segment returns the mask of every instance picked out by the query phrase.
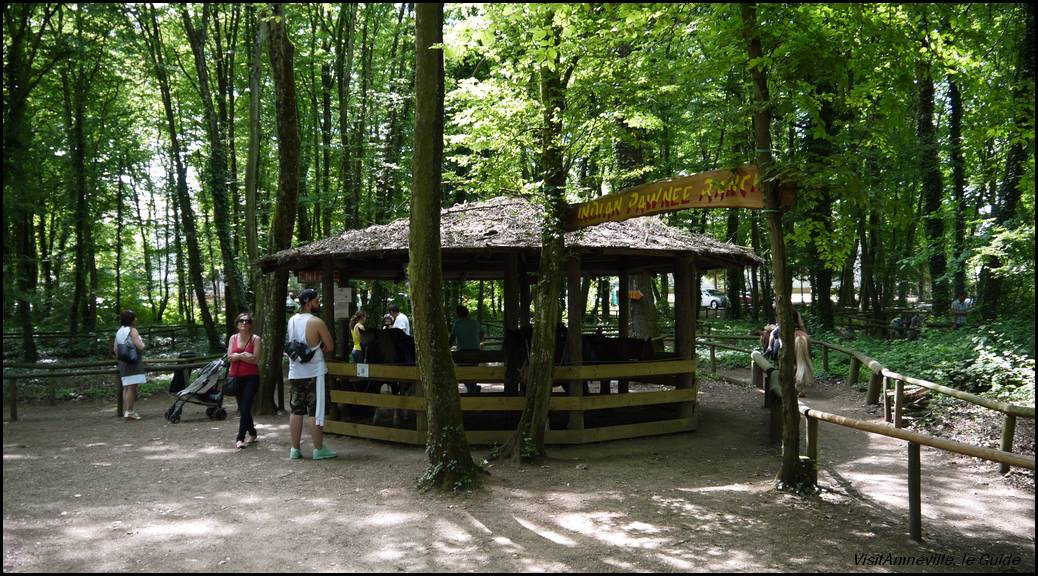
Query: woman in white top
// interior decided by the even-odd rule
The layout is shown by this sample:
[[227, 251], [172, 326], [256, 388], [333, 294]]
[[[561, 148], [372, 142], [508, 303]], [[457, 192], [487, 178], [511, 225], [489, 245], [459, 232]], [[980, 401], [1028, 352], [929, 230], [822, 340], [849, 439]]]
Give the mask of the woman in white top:
[[138, 386], [146, 381], [143, 369], [142, 356], [145, 346], [136, 327], [136, 314], [130, 310], [125, 310], [120, 314], [121, 328], [117, 331], [113, 345], [113, 350], [118, 358], [118, 346], [122, 343], [132, 343], [138, 352], [138, 361], [134, 363], [127, 363], [120, 360], [118, 364], [123, 390], [125, 411], [124, 418], [139, 420], [140, 416], [134, 409], [134, 405], [138, 392]]

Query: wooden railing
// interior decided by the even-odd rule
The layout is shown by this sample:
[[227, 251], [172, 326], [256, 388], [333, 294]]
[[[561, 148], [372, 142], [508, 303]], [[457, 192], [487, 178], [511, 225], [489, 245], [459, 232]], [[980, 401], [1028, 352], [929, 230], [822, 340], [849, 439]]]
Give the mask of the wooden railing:
[[[1015, 454], [1007, 450], [997, 450], [975, 446], [900, 429], [897, 422], [893, 427], [836, 415], [814, 409], [802, 402], [798, 402], [800, 412], [807, 421], [807, 455], [817, 466], [819, 449], [817, 421], [821, 421], [884, 436], [908, 441], [909, 530], [911, 538], [917, 541], [922, 541], [921, 516], [921, 467], [920, 446], [927, 446], [938, 449], [997, 462], [1007, 470], [1010, 465], [1035, 470], [1035, 459]], [[769, 395], [781, 400], [781, 389], [778, 383], [778, 373], [759, 351], [753, 351], [751, 355], [755, 382], [764, 380], [767, 374], [767, 384], [765, 391], [767, 405]], [[770, 424], [772, 442], [780, 436], [782, 423], [780, 404], [773, 401], [769, 404], [772, 408]], [[901, 382], [908, 378], [887, 371]], [[973, 401], [956, 393], [955, 396], [968, 401]], [[1026, 415], [1026, 409], [1016, 411]], [[1007, 405], [1002, 408], [1021, 408]], [[909, 379], [915, 382], [926, 382], [916, 379]], [[952, 389], [945, 389], [949, 391], [960, 392]], [[1033, 419], [1033, 407], [1030, 414]], [[777, 427], [779, 434], [775, 433]]]
[[[586, 411], [668, 404], [695, 405], [698, 389], [694, 386], [669, 390], [601, 395], [581, 395], [579, 384], [570, 388], [570, 394], [550, 397], [549, 411], [571, 413], [570, 426], [563, 430], [549, 430], [546, 439], [549, 443], [574, 444], [669, 433], [695, 429], [694, 409], [680, 417], [641, 423], [583, 428], [583, 415]], [[326, 421], [325, 430], [332, 433], [423, 445], [426, 440], [424, 416], [427, 401], [417, 389], [412, 397], [356, 391], [332, 390], [330, 394], [333, 403], [388, 409], [412, 410], [416, 412], [416, 429], [404, 429], [332, 420]], [[665, 360], [657, 361], [569, 366], [555, 366], [552, 381], [573, 383], [616, 380], [690, 375], [695, 372], [696, 360]], [[329, 375], [357, 380], [418, 382], [417, 367], [412, 365], [365, 365], [329, 362]], [[462, 395], [461, 404], [462, 412], [522, 412], [526, 402], [525, 397], [495, 394]], [[455, 366], [458, 383], [475, 382], [483, 384], [503, 383], [505, 379], [505, 366]], [[515, 430], [466, 430], [470, 443], [485, 444], [505, 441]]]
[[[904, 384], [908, 383], [1004, 414], [1003, 430], [1001, 440], [1001, 451], [1012, 452], [1017, 418], [1035, 419], [1035, 410], [1034, 406], [1022, 406], [998, 401], [920, 379], [902, 375], [888, 369], [875, 359], [860, 352], [827, 342], [813, 339], [811, 344], [822, 348], [823, 369], [830, 372], [830, 349], [849, 356], [850, 366], [845, 382], [852, 386], [857, 383], [861, 367], [867, 367], [870, 373], [866, 397], [866, 404], [875, 405], [880, 403], [881, 395], [887, 422], [893, 422], [899, 429], [902, 425], [902, 416], [904, 401]], [[698, 344], [711, 346], [711, 366], [716, 373], [716, 363], [713, 349], [723, 347], [730, 349], [736, 348], [708, 342]], [[757, 340], [756, 336], [727, 336], [713, 335], [713, 339]], [[894, 406], [890, 407], [888, 392], [890, 382], [894, 382]], [[1002, 464], [999, 468], [1000, 473], [1005, 474], [1008, 470], [1008, 465]]]
[[[120, 327], [117, 326], [109, 328], [103, 328], [87, 331], [83, 331], [73, 334], [67, 331], [41, 331], [33, 332], [33, 339], [66, 338], [92, 337], [90, 338], [113, 336]], [[138, 329], [142, 336], [149, 336], [159, 334], [175, 334], [178, 332], [188, 330], [190, 327], [186, 325], [150, 325], [148, 326], [140, 326]], [[18, 339], [22, 337], [22, 332], [9, 332], [3, 332], [3, 339]]]
[[[92, 362], [59, 364], [4, 362], [3, 381], [9, 384], [10, 421], [17, 421], [17, 380], [44, 379], [48, 380], [47, 401], [52, 405], [56, 403], [56, 384], [55, 379], [72, 377], [98, 375], [119, 375], [115, 360], [105, 360]], [[172, 372], [202, 367], [220, 356], [198, 358], [150, 358], [143, 361], [143, 372]], [[117, 404], [120, 411], [122, 406], [121, 384], [118, 384]], [[28, 369], [28, 372], [14, 372], [9, 369]]]

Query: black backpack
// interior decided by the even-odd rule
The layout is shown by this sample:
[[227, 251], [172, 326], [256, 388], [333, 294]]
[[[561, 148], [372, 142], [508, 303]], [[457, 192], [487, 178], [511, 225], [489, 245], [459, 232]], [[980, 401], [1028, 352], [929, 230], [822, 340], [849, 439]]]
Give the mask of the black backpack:
[[317, 348], [310, 348], [305, 342], [291, 341], [287, 341], [284, 346], [284, 353], [292, 360], [302, 363], [307, 363], [313, 358], [316, 353]]

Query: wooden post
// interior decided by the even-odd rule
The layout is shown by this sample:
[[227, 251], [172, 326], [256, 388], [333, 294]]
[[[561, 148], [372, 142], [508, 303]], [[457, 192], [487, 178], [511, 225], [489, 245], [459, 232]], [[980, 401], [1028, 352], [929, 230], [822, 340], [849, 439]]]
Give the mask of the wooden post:
[[520, 278], [518, 264], [518, 256], [514, 253], [506, 256], [505, 260], [504, 277], [504, 328], [507, 330], [519, 330], [519, 308]]
[[[1012, 452], [1016, 423], [1016, 415], [1006, 414], [1005, 420], [1002, 433], [1001, 450], [1007, 452]], [[1000, 473], [1004, 474], [1008, 473], [1010, 468], [1009, 464], [1001, 463], [999, 469]]]
[[[678, 359], [694, 359], [695, 317], [693, 313], [692, 284], [694, 273], [692, 262], [688, 256], [679, 256], [674, 260], [675, 320], [675, 352]], [[624, 312], [627, 299], [627, 275], [625, 271], [621, 273], [620, 287], [621, 316], [621, 336], [627, 336], [623, 320], [627, 318]], [[694, 389], [694, 374], [680, 374], [677, 379], [677, 389]], [[692, 418], [695, 412], [695, 402], [681, 404], [680, 413], [681, 418]]]
[[17, 409], [17, 382], [16, 378], [11, 380], [7, 381], [10, 387], [10, 418], [12, 422], [18, 420]]
[[830, 369], [829, 366], [829, 349], [827, 345], [822, 344], [823, 358], [823, 369], [828, 373]]
[[[618, 327], [618, 337], [623, 338], [630, 337], [630, 276], [625, 266], [620, 271], [618, 296], [619, 302]], [[618, 394], [629, 393], [629, 381], [624, 379], [618, 379]]]
[[768, 378], [766, 394], [771, 394], [769, 428], [769, 442], [776, 443], [782, 441], [783, 429], [783, 405], [780, 394], [775, 391], [781, 390], [779, 379], [779, 370], [775, 369], [770, 374]]
[[[349, 327], [349, 317], [356, 312], [356, 307], [352, 304], [354, 295], [351, 290], [350, 295], [350, 302], [347, 306], [344, 314], [345, 318], [341, 318], [337, 320], [333, 318], [333, 324], [330, 328], [333, 332], [333, 338], [336, 343], [336, 349], [340, 358], [346, 362], [351, 361], [352, 345], [352, 338]], [[335, 285], [338, 288], [349, 288], [349, 282], [343, 271], [340, 271], [338, 280]], [[378, 318], [373, 316], [368, 318], [368, 323], [381, 322]]]
[[866, 396], [866, 405], [874, 405], [878, 404], [880, 391], [883, 385], [883, 378], [881, 369], [878, 371], [873, 369], [872, 364], [869, 367], [871, 373], [868, 390]]
[[755, 362], [751, 360], [751, 383], [754, 388], [759, 389], [763, 389], [763, 371]]
[[629, 287], [630, 278], [626, 268], [621, 268], [619, 273], [618, 300], [619, 313], [618, 314], [618, 336], [622, 338], [629, 337], [630, 308]]
[[904, 382], [898, 378], [895, 382], [894, 414], [893, 420], [895, 428], [903, 428], [902, 418], [904, 406]]
[[124, 415], [124, 400], [123, 387], [121, 381], [121, 377], [118, 375], [116, 375], [117, 393], [117, 406], [116, 417], [121, 419]]
[[921, 474], [920, 445], [913, 442], [909, 442], [908, 449], [908, 486], [910, 521], [910, 537], [917, 542], [922, 542], [921, 517]]
[[522, 329], [531, 326], [531, 301], [532, 297], [529, 276], [523, 262], [518, 260], [517, 261], [519, 297], [518, 324]]
[[709, 347], [710, 354], [711, 370], [712, 372], [717, 373], [716, 348], [712, 343]]
[[856, 385], [859, 375], [861, 363], [859, 359], [855, 356], [851, 354], [850, 359], [850, 367], [847, 381], [848, 387], [853, 387]]
[[889, 380], [881, 375], [879, 379], [881, 389], [880, 390], [882, 397], [882, 404], [885, 421], [889, 423], [893, 422], [892, 413], [892, 403], [890, 400], [890, 395], [888, 394], [889, 384], [888, 386]]
[[[581, 330], [585, 305], [581, 288], [581, 262], [579, 253], [571, 256], [567, 262], [567, 286], [568, 324], [569, 336], [567, 344], [571, 366], [582, 366], [582, 345]], [[584, 414], [582, 410], [576, 410], [569, 413], [568, 430], [584, 430]], [[569, 383], [568, 395], [572, 397], [581, 397], [583, 394], [584, 380], [574, 380]]]
[[816, 419], [808, 417], [807, 420], [807, 456], [815, 463], [816, 469], [819, 463], [818, 444], [818, 422]]
[[[322, 288], [321, 292], [323, 297], [321, 301], [322, 309], [321, 315], [333, 338], [333, 342], [338, 340], [338, 336], [335, 329], [335, 293], [334, 270], [334, 260], [331, 258], [325, 258], [322, 263]], [[338, 359], [338, 347], [335, 347], [331, 353], [332, 359]]]

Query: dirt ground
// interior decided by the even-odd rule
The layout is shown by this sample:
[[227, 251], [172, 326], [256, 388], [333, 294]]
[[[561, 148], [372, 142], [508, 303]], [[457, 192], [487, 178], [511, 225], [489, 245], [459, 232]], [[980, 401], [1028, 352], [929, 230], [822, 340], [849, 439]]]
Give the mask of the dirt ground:
[[[772, 483], [779, 466], [779, 448], [766, 443], [766, 415], [759, 392], [735, 384], [702, 382], [699, 429], [694, 433], [552, 449], [545, 465], [524, 468], [492, 467], [483, 491], [457, 496], [418, 494], [414, 487], [426, 464], [423, 449], [333, 436], [326, 442], [340, 454], [338, 460], [310, 461], [307, 432], [304, 436], [304, 461], [289, 461], [288, 417], [259, 417], [260, 443], [241, 452], [232, 448], [238, 420], [208, 421], [200, 407], [189, 406], [177, 426], [162, 419], [170, 401], [162, 395], [139, 401], [140, 422], [116, 419], [112, 405], [83, 402], [19, 407], [23, 420], [3, 425], [3, 571], [186, 571], [190, 572], [343, 571], [615, 572], [754, 571], [999, 571], [1035, 572], [1035, 503], [1032, 472], [1013, 472], [1019, 483], [998, 475], [995, 464], [923, 449], [923, 544], [909, 540], [905, 443], [821, 423], [821, 494], [805, 498], [775, 491]], [[861, 395], [835, 384], [818, 384], [806, 400], [821, 410], [874, 420], [879, 411], [863, 408]]]

